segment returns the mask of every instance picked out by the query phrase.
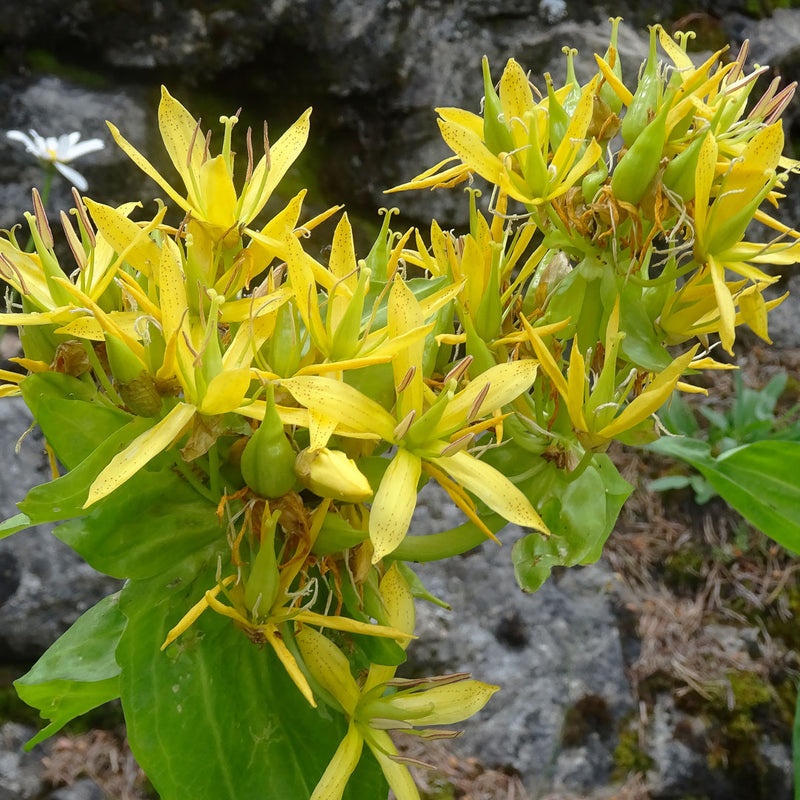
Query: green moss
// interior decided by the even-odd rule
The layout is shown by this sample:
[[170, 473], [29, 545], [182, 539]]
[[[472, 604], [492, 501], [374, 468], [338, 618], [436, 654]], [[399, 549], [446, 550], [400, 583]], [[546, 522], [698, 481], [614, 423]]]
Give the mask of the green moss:
[[456, 790], [452, 783], [451, 783], [444, 778], [434, 777], [429, 779], [428, 785], [430, 786], [430, 789], [421, 793], [422, 800], [455, 800], [456, 796]]
[[632, 718], [627, 721], [627, 726], [619, 734], [619, 742], [613, 753], [614, 767], [612, 779], [622, 781], [633, 773], [645, 773], [652, 767], [653, 761], [647, 753], [640, 745], [638, 732]]
[[102, 74], [71, 64], [62, 63], [53, 53], [39, 49], [32, 49], [27, 54], [28, 67], [35, 73], [54, 75], [91, 88], [104, 88], [107, 84], [107, 80]]

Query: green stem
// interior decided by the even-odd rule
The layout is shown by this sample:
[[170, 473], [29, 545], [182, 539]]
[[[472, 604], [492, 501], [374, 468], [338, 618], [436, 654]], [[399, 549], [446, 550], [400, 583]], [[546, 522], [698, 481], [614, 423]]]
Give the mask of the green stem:
[[[453, 556], [460, 555], [480, 545], [486, 541], [486, 535], [471, 522], [467, 522], [451, 530], [435, 534], [416, 536], [407, 536], [398, 547], [391, 553], [391, 559], [404, 561], [425, 562], [439, 560]], [[486, 526], [492, 529], [499, 530], [505, 522], [495, 515]]]
[[115, 406], [122, 408], [125, 404], [113, 387], [101, 365], [92, 345], [87, 341], [83, 339], [83, 345], [89, 361], [93, 369], [98, 380], [108, 396], [113, 402]]
[[191, 468], [183, 460], [180, 455], [177, 455], [174, 461], [174, 465], [190, 485], [202, 496], [215, 505], [217, 504], [219, 498], [212, 493], [210, 489], [205, 486], [194, 474]]
[[209, 463], [209, 480], [211, 493], [216, 497], [221, 497], [222, 493], [220, 488], [219, 459], [219, 455], [216, 442], [208, 451]]

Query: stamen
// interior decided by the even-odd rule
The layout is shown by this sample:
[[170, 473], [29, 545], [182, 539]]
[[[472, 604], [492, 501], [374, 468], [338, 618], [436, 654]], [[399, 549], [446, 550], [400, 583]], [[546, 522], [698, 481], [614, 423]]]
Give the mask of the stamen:
[[468, 424], [472, 422], [480, 415], [481, 407], [486, 399], [490, 389], [491, 383], [487, 382], [476, 397], [466, 416], [466, 420]]
[[42, 200], [37, 188], [33, 188], [32, 193], [35, 219], [38, 232], [46, 248], [52, 250], [54, 245], [54, 241]]
[[403, 377], [400, 382], [395, 388], [396, 394], [400, 394], [406, 389], [413, 379], [416, 373], [416, 365], [411, 365]]
[[93, 249], [96, 245], [96, 239], [94, 230], [87, 214], [83, 200], [77, 189], [73, 187], [72, 192], [75, 203], [75, 210], [80, 220], [82, 226], [86, 234]]
[[457, 383], [462, 378], [473, 361], [473, 356], [467, 355], [450, 370], [444, 378], [443, 382], [446, 386], [450, 381], [454, 381]]
[[416, 416], [416, 411], [412, 409], [396, 427], [393, 432], [394, 437], [398, 441], [402, 440], [405, 436], [413, 423]]

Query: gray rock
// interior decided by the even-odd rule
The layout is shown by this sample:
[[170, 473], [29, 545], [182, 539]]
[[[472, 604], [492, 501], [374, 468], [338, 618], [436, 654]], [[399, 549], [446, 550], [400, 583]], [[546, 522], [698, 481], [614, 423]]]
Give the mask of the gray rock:
[[39, 798], [43, 789], [41, 760], [42, 748], [38, 746], [28, 754], [23, 751], [21, 746], [35, 734], [35, 729], [16, 723], [5, 723], [0, 728], [0, 800], [35, 800]]
[[[517, 769], [533, 793], [550, 788], [580, 790], [601, 784], [610, 776], [618, 722], [635, 707], [625, 672], [620, 641], [613, 610], [614, 576], [605, 564], [567, 571], [532, 595], [523, 594], [515, 583], [510, 557], [510, 545], [523, 531], [510, 525], [502, 533], [503, 548], [490, 542], [472, 553], [443, 562], [414, 565], [429, 591], [454, 606], [452, 612], [426, 603], [418, 603], [418, 638], [410, 648], [408, 669], [415, 675], [468, 671], [476, 678], [502, 687], [481, 713], [462, 725], [466, 735], [453, 743], [466, 754], [479, 753], [485, 763]], [[412, 527], [417, 532], [432, 532], [459, 524], [458, 512], [450, 512], [451, 502], [431, 487], [426, 487], [422, 505]]]
[[[47, 527], [40, 526], [16, 534], [0, 542], [0, 649], [6, 660], [22, 663], [35, 660], [86, 610], [107, 594], [117, 590], [119, 582], [101, 575], [91, 568], [72, 550], [52, 536]], [[22, 441], [19, 454], [14, 454], [15, 443], [30, 424], [31, 417], [20, 398], [8, 398], [0, 402], [0, 450], [3, 454], [4, 468], [0, 473], [0, 508], [5, 519], [17, 513], [14, 503], [22, 499], [31, 486], [49, 479], [49, 470], [39, 437], [32, 433]]]
[[[31, 208], [31, 186], [42, 189], [45, 173], [33, 156], [27, 153], [19, 143], [8, 140], [5, 135], [6, 130], [35, 130], [42, 136], [56, 136], [73, 131], [81, 132], [82, 139], [99, 138], [105, 142], [105, 149], [89, 154], [71, 164], [89, 181], [88, 196], [115, 205], [128, 201], [133, 191], [144, 201], [159, 194], [156, 186], [133, 166], [125, 154], [116, 146], [106, 125], [106, 119], [124, 129], [124, 136], [141, 148], [155, 128], [156, 106], [142, 101], [142, 92], [89, 87], [57, 77], [45, 76], [29, 81], [0, 82], [0, 107], [7, 109], [0, 134], [0, 227], [9, 227], [17, 222], [24, 223], [23, 212]], [[74, 204], [69, 183], [58, 174], [53, 182], [47, 206], [52, 223], [57, 226], [57, 210], [71, 208]], [[27, 236], [23, 232], [19, 238], [23, 245]]]
[[106, 796], [100, 787], [91, 779], [86, 778], [76, 781], [73, 785], [62, 787], [47, 795], [46, 800], [105, 800]]

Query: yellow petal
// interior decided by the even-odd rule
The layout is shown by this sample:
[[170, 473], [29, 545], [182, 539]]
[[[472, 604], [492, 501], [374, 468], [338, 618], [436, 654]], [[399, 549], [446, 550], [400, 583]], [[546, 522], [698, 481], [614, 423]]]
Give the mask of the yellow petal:
[[768, 332], [767, 311], [766, 304], [762, 295], [757, 286], [751, 286], [740, 293], [737, 299], [742, 317], [756, 334], [761, 338], [771, 344]]
[[609, 439], [633, 427], [657, 411], [666, 401], [683, 373], [689, 366], [699, 346], [698, 344], [689, 351], [673, 361], [671, 365], [661, 372], [645, 391], [628, 404], [620, 415], [598, 432], [599, 436]]
[[137, 270], [147, 276], [152, 274], [160, 258], [160, 248], [150, 237], [148, 231], [114, 208], [83, 198], [97, 228], [115, 251]]
[[246, 224], [256, 217], [261, 211], [277, 185], [302, 151], [307, 141], [310, 125], [311, 108], [308, 108], [292, 126], [270, 148], [269, 167], [265, 156], [260, 160], [243, 195], [240, 218]]
[[459, 483], [482, 500], [489, 507], [510, 522], [546, 533], [550, 533], [543, 521], [524, 494], [505, 476], [493, 467], [462, 451], [454, 455], [432, 459], [433, 463], [447, 472]]
[[588, 431], [583, 409], [585, 397], [586, 378], [585, 369], [585, 361], [578, 347], [578, 340], [577, 335], [573, 341], [568, 372], [568, 386], [567, 403], [568, 413], [574, 427], [578, 430]]
[[279, 635], [274, 625], [258, 626], [262, 631], [292, 680], [311, 706], [316, 708], [317, 704], [314, 698], [313, 693], [307, 679], [300, 668], [294, 656]]
[[704, 261], [705, 248], [707, 239], [706, 224], [711, 189], [715, 176], [716, 165], [718, 154], [717, 142], [713, 134], [709, 133], [701, 146], [695, 173], [695, 251], [698, 261]]
[[[415, 725], [443, 725], [463, 721], [482, 709], [494, 693], [499, 690], [498, 686], [489, 685], [475, 680], [467, 680], [434, 687], [426, 690], [395, 698], [389, 700], [394, 707], [416, 714], [410, 720]], [[417, 713], [424, 712], [432, 706], [431, 710], [416, 717]]]
[[[437, 428], [438, 431], [447, 431], [453, 427], [464, 424], [467, 415], [472, 409], [472, 419], [474, 420], [491, 413], [513, 401], [528, 389], [534, 383], [539, 363], [531, 358], [493, 366], [469, 383], [467, 387], [455, 395], [448, 405]], [[489, 389], [477, 410], [473, 407], [479, 396], [488, 384]]]
[[417, 486], [421, 472], [421, 459], [403, 448], [399, 448], [386, 471], [373, 500], [369, 521], [369, 535], [374, 549], [372, 564], [376, 563], [394, 550], [406, 536], [417, 500]]
[[222, 414], [232, 411], [241, 405], [243, 401], [250, 384], [250, 372], [248, 367], [222, 371], [212, 379], [199, 406], [200, 413], [209, 416]]
[[491, 183], [498, 184], [503, 168], [502, 161], [488, 149], [482, 140], [482, 136], [462, 126], [439, 120], [439, 125], [443, 139], [462, 161], [466, 166]]
[[337, 700], [348, 715], [353, 715], [360, 696], [359, 688], [350, 671], [349, 661], [342, 651], [329, 639], [309, 626], [305, 626], [295, 633], [295, 640], [302, 654], [304, 663], [315, 680]]
[[393, 441], [393, 432], [397, 422], [382, 406], [356, 389], [340, 381], [322, 376], [296, 376], [281, 381], [281, 386], [289, 391], [297, 402], [309, 409], [328, 414], [347, 427], [359, 432], [375, 432], [387, 441]]
[[153, 458], [171, 445], [174, 440], [179, 436], [194, 416], [197, 410], [193, 405], [179, 402], [163, 419], [132, 442], [105, 467], [95, 480], [90, 488], [87, 500], [82, 508], [87, 508], [113, 491], [124, 483], [141, 469]]
[[[422, 364], [424, 349], [424, 340], [417, 339], [403, 351], [398, 352], [392, 362], [393, 375], [396, 385], [400, 385], [406, 378], [409, 372], [413, 370], [412, 377], [398, 397], [397, 418], [403, 418], [412, 410], [421, 416], [423, 409], [423, 385]], [[388, 323], [387, 327], [390, 339], [398, 338], [410, 331], [421, 328], [425, 323], [424, 315], [417, 299], [402, 279], [398, 275], [391, 288], [388, 304]]]
[[[173, 164], [183, 180], [192, 203], [199, 206], [200, 199], [195, 194], [191, 173], [198, 175], [203, 162], [205, 150], [205, 137], [198, 127], [198, 123], [188, 110], [167, 91], [166, 87], [162, 86], [158, 115], [160, 132], [166, 149]], [[190, 146], [192, 146], [191, 159], [189, 155]]]
[[348, 781], [359, 761], [363, 747], [364, 740], [353, 721], [351, 721], [346, 734], [312, 793], [310, 800], [341, 800]]
[[730, 290], [725, 281], [724, 270], [724, 265], [716, 262], [709, 254], [708, 263], [718, 307], [720, 319], [719, 335], [723, 348], [732, 355], [732, 349], [735, 338], [735, 307]]
[[391, 758], [392, 755], [397, 755], [397, 751], [390, 737], [386, 731], [369, 729], [366, 741], [378, 762], [389, 785], [397, 800], [420, 800], [420, 796], [415, 783], [407, 767]]
[[211, 224], [220, 228], [222, 233], [226, 233], [236, 226], [236, 215], [237, 195], [223, 155], [219, 155], [206, 161], [202, 166], [199, 173], [199, 187], [201, 194], [201, 208], [207, 221]]
[[383, 577], [380, 583], [380, 593], [384, 603], [389, 623], [393, 626], [409, 634], [413, 634], [416, 620], [414, 599], [409, 586], [396, 564], [393, 564]]
[[186, 211], [190, 211], [192, 206], [185, 198], [172, 188], [169, 184], [143, 155], [126, 140], [112, 123], [106, 122], [116, 143], [136, 165], [140, 169], [160, 186], [176, 204]]

